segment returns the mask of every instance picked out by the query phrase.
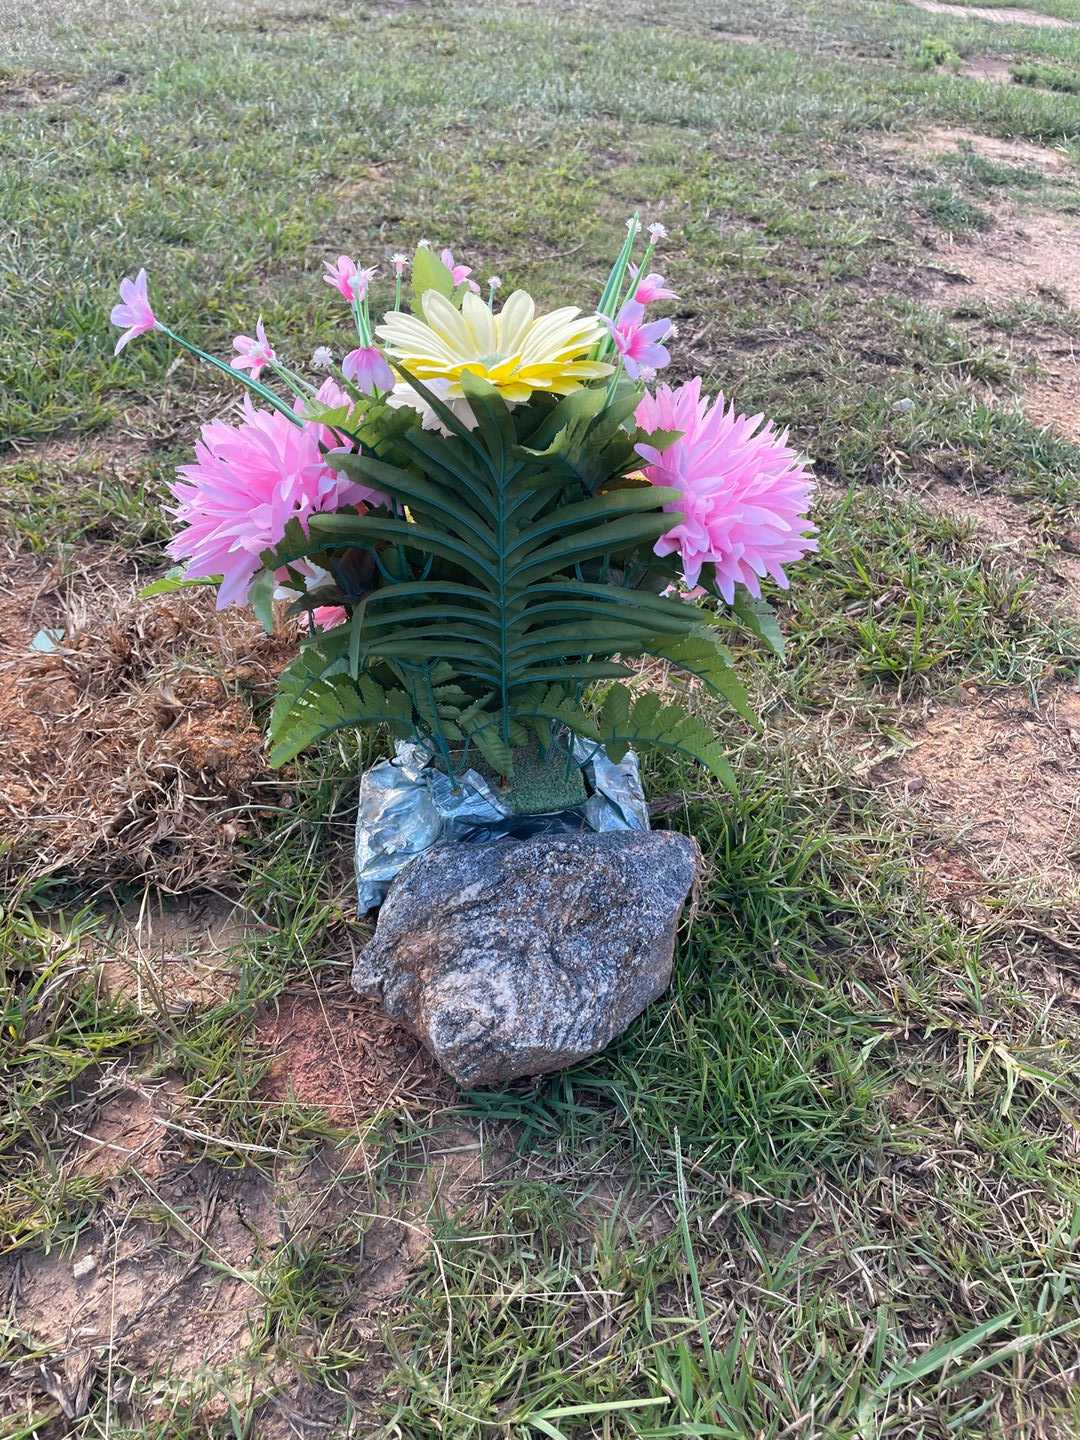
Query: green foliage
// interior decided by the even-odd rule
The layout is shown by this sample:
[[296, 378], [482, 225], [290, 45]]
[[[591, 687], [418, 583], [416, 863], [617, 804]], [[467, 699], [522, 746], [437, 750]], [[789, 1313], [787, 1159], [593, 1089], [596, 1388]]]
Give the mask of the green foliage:
[[406, 736], [412, 731], [411, 710], [406, 696], [399, 690], [385, 690], [367, 675], [354, 680], [342, 673], [326, 677], [320, 677], [304, 688], [290, 701], [286, 721], [279, 728], [280, 737], [275, 743], [271, 756], [272, 764], [279, 765], [292, 758], [303, 748], [314, 740], [337, 729], [386, 725], [396, 734]]
[[1059, 65], [1038, 61], [1028, 61], [1012, 65], [1010, 72], [1013, 81], [1018, 84], [1040, 88], [1068, 94], [1080, 94], [1080, 74], [1073, 70]]
[[968, 201], [962, 194], [947, 185], [922, 186], [914, 193], [916, 201], [926, 217], [938, 225], [950, 231], [973, 230], [987, 230], [992, 222], [989, 213]]
[[734, 612], [739, 619], [753, 634], [767, 645], [778, 658], [783, 659], [785, 655], [785, 642], [771, 606], [765, 599], [752, 597], [744, 590], [740, 589], [736, 593], [733, 605]]
[[[401, 425], [400, 414], [375, 401], [360, 419], [363, 453], [334, 455], [337, 468], [388, 496], [389, 504], [362, 514], [313, 515], [307, 533], [294, 523], [278, 548], [263, 557], [267, 572], [308, 559], [330, 571], [336, 588], [320, 591], [317, 602], [348, 605], [351, 624], [311, 639], [285, 674], [270, 726], [275, 764], [290, 759], [306, 744], [341, 726], [388, 723], [395, 732], [425, 735], [451, 773], [474, 752], [499, 776], [512, 777], [515, 751], [536, 742], [546, 751], [560, 726], [594, 737], [616, 759], [631, 745], [683, 753], [730, 783], [731, 772], [710, 731], [680, 710], [612, 686], [597, 720], [582, 703], [589, 684], [628, 676], [623, 659], [651, 653], [696, 678], [752, 722], [754, 717], [728, 651], [695, 606], [658, 594], [651, 545], [674, 521], [663, 508], [678, 492], [644, 483], [637, 471], [636, 386], [580, 390], [564, 398], [542, 397], [512, 411], [488, 383], [467, 374], [463, 383], [478, 424], [471, 431], [423, 384], [412, 382], [450, 433], [443, 435]], [[755, 606], [747, 623], [775, 644], [763, 611]]]
[[[1064, 637], [1067, 564], [1056, 543], [1077, 526], [1080, 449], [1022, 418], [1020, 353], [1077, 332], [1075, 313], [1049, 300], [983, 301], [954, 286], [958, 325], [918, 302], [927, 254], [907, 187], [935, 178], [922, 154], [867, 165], [882, 131], [916, 135], [936, 126], [1068, 147], [1080, 132], [1080, 97], [1026, 84], [995, 85], [912, 68], [908, 56], [929, 27], [967, 54], [1080, 62], [1080, 29], [1002, 25], [895, 4], [792, 0], [653, 7], [372, 5], [331, 13], [266, 1], [220, 8], [208, 47], [204, 6], [100, 5], [23, 6], [6, 36], [14, 82], [0, 109], [0, 203], [9, 219], [0, 323], [0, 437], [62, 440], [5, 455], [0, 524], [17, 545], [91, 575], [103, 541], [156, 565], [169, 532], [160, 494], [201, 419], [220, 407], [219, 375], [194, 367], [149, 335], [114, 360], [107, 318], [117, 276], [146, 263], [155, 301], [222, 355], [261, 310], [271, 333], [350, 347], [349, 309], [316, 275], [340, 247], [371, 260], [411, 235], [460, 236], [465, 260], [525, 276], [541, 307], [600, 295], [614, 227], [649, 195], [678, 239], [665, 259], [713, 383], [788, 424], [841, 493], [818, 498], [824, 545], [785, 602], [791, 666], [739, 662], [774, 725], [730, 750], [742, 796], [733, 803], [687, 759], [649, 758], [649, 790], [712, 860], [668, 991], [618, 1044], [568, 1074], [468, 1097], [468, 1113], [412, 1098], [416, 1066], [372, 1123], [340, 1001], [356, 934], [345, 907], [340, 857], [358, 770], [378, 756], [374, 734], [345, 732], [299, 759], [287, 806], [255, 808], [223, 888], [243, 887], [248, 924], [213, 1000], [117, 1012], [93, 958], [126, 950], [73, 937], [73, 910], [92, 895], [100, 930], [115, 908], [88, 879], [79, 897], [48, 881], [0, 929], [10, 989], [0, 1040], [7, 1124], [0, 1229], [23, 1247], [0, 1362], [0, 1412], [17, 1435], [65, 1432], [174, 1440], [277, 1433], [536, 1440], [535, 1414], [573, 1440], [668, 1436], [986, 1437], [1080, 1434], [1075, 1334], [1053, 1335], [1077, 1316], [1077, 1010], [1069, 996], [1078, 931], [1068, 894], [995, 887], [989, 907], [933, 904], [903, 856], [931, 839], [860, 762], [912, 713], [897, 706], [897, 653], [946, 655], [900, 692], [946, 701], [959, 682], [1019, 684], [1032, 697], [1055, 667], [1072, 675], [1080, 651]], [[958, 149], [932, 165], [987, 210], [1010, 196], [1071, 219], [1080, 201], [1073, 168], [1047, 176]], [[324, 1048], [339, 1128], [300, 1097], [272, 1101], [265, 1071], [315, 1036]], [[118, 1083], [150, 1091], [167, 1076], [168, 1164], [159, 1176], [139, 1103], [128, 1109], [137, 1139], [95, 1119]], [[37, 1381], [72, 1378], [90, 1353], [67, 1322], [109, 1335], [112, 1262], [117, 1261], [115, 1341], [89, 1378], [88, 1413], [67, 1422]], [[196, 1384], [169, 1340], [198, 1295], [211, 1327]], [[1065, 1082], [1053, 1090], [1021, 1078], [1008, 1111], [1004, 1054], [1055, 1059]], [[358, 1304], [358, 1286], [380, 1294], [380, 1258], [403, 1240], [408, 1286], [390, 1305]], [[1010, 517], [1009, 543], [943, 515], [936, 501]], [[118, 1181], [90, 1173], [81, 1133], [111, 1136]], [[161, 1307], [132, 1317], [130, 1275], [163, 1275]], [[264, 1017], [300, 993], [297, 1032], [267, 1046]], [[222, 1259], [245, 1277], [240, 1369], [224, 1327], [239, 1284]], [[62, 1312], [84, 1246], [108, 1283], [78, 1282], [80, 1316]], [[272, 1237], [274, 1213], [289, 1218], [290, 1242], [257, 1244], [235, 1215]], [[1039, 12], [1080, 19], [1079, 0], [1037, 0]], [[666, 1404], [606, 1414], [601, 1407], [662, 1395]], [[991, 1334], [978, 1328], [1020, 1307], [1018, 1319]], [[701, 1334], [695, 1263], [712, 1339]], [[932, 479], [933, 511], [912, 503]]]
[[453, 299], [455, 289], [451, 273], [445, 264], [428, 246], [417, 246], [412, 266], [413, 294], [412, 310], [416, 315], [422, 315], [422, 299], [425, 292], [432, 289], [449, 299]]
[[166, 575], [142, 588], [138, 592], [138, 599], [149, 599], [187, 589], [198, 588], [220, 584], [222, 576], [216, 576], [193, 578], [185, 578], [182, 565], [170, 569]]
[[961, 57], [947, 41], [937, 36], [925, 36], [911, 53], [911, 63], [917, 69], [927, 71], [945, 68], [953, 69], [958, 68], [961, 62]]

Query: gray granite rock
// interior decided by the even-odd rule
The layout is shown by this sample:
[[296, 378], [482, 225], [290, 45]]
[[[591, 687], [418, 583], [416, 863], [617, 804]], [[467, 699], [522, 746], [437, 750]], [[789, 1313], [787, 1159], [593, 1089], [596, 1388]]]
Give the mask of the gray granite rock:
[[404, 1023], [426, 1044], [440, 1064], [464, 1085], [488, 1085], [562, 1068], [602, 1049], [669, 985], [678, 917], [698, 870], [701, 855], [694, 840], [673, 832], [582, 833], [435, 847], [416, 858], [394, 880], [379, 915], [376, 933], [356, 963], [352, 983], [359, 992], [379, 996], [388, 1014]]

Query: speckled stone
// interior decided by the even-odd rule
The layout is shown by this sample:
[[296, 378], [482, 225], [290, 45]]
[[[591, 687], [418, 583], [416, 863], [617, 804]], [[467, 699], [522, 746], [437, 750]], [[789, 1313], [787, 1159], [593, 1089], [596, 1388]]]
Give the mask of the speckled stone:
[[463, 1085], [490, 1085], [560, 1069], [604, 1048], [669, 984], [679, 915], [699, 869], [700, 853], [695, 841], [675, 832], [584, 833], [434, 847], [410, 863], [393, 882], [380, 913], [374, 938], [358, 958], [352, 978], [356, 990], [379, 997], [389, 1015], [405, 1023], [427, 1046], [441, 1065]]

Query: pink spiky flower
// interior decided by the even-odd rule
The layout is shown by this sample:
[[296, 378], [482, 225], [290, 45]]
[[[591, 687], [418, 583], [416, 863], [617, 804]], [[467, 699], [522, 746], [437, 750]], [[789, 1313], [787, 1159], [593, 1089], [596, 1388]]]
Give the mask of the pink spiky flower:
[[119, 289], [121, 302], [113, 307], [110, 316], [110, 324], [121, 327], [127, 327], [116, 343], [113, 355], [118, 355], [132, 339], [157, 327], [157, 322], [149, 302], [147, 289], [148, 279], [146, 270], [141, 268], [135, 278], [125, 277], [120, 282]]
[[261, 566], [260, 553], [280, 542], [289, 521], [296, 518], [305, 529], [311, 514], [360, 506], [373, 495], [369, 489], [349, 480], [326, 464], [320, 445], [323, 427], [314, 424], [298, 426], [278, 412], [256, 409], [245, 395], [243, 421], [236, 427], [219, 420], [204, 425], [193, 463], [178, 468], [179, 479], [170, 489], [178, 504], [172, 511], [182, 527], [167, 548], [172, 559], [186, 562], [184, 574], [190, 579], [222, 574], [216, 608], [243, 603]]
[[235, 337], [233, 343], [236, 354], [230, 362], [233, 367], [239, 369], [249, 369], [253, 379], [257, 379], [263, 368], [272, 363], [277, 356], [268, 340], [261, 317], [258, 318], [256, 329], [256, 338], [240, 334]]
[[701, 396], [701, 379], [696, 378], [678, 388], [660, 386], [654, 394], [646, 393], [636, 411], [637, 424], [646, 430], [681, 430], [680, 437], [661, 451], [646, 443], [637, 444], [637, 452], [648, 462], [644, 473], [652, 484], [675, 487], [682, 495], [665, 509], [682, 512], [682, 519], [655, 543], [656, 555], [681, 554], [687, 584], [695, 586], [704, 565], [713, 565], [716, 589], [730, 605], [737, 584], [743, 584], [753, 597], [760, 596], [760, 579], [769, 576], [785, 590], [789, 583], [784, 567], [817, 548], [816, 527], [806, 517], [815, 484], [807, 465], [787, 443], [787, 431], [778, 434], [771, 422], [738, 414], [719, 393], [711, 403]]
[[638, 378], [643, 368], [648, 367], [654, 371], [670, 363], [670, 354], [661, 342], [671, 332], [671, 320], [665, 319], [643, 324], [644, 307], [641, 302], [632, 299], [625, 302], [614, 321], [604, 316], [600, 317], [610, 330], [616, 349], [621, 358], [627, 375], [633, 379]]
[[455, 264], [453, 253], [449, 248], [444, 248], [440, 254], [440, 258], [451, 274], [452, 281], [455, 286], [463, 282], [467, 283], [469, 289], [474, 293], [479, 293], [480, 289], [478, 283], [469, 278], [472, 273], [472, 267], [461, 264]]

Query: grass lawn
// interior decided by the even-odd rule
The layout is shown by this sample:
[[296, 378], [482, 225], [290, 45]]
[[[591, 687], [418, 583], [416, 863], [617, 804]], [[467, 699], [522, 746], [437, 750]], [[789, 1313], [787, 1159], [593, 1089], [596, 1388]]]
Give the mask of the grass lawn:
[[[1080, 0], [1030, 0], [1041, 26], [994, 0], [927, 11], [903, 0], [352, 3], [6, 0], [0, 61], [0, 847], [7, 901], [0, 915], [0, 1437], [319, 1437], [808, 1440], [1064, 1440], [1080, 1431], [1080, 523]], [[204, 417], [227, 403], [216, 379], [151, 336], [114, 359], [107, 317], [118, 277], [146, 265], [158, 314], [220, 355], [261, 314], [273, 338], [341, 345], [342, 308], [319, 275], [343, 250], [374, 263], [426, 236], [547, 303], [592, 303], [633, 210], [668, 227], [662, 267], [679, 294], [674, 368], [787, 425], [820, 474], [821, 547], [779, 603], [788, 660], [741, 657], [765, 730], [717, 714], [742, 789], [736, 801], [690, 767], [649, 766], [657, 823], [697, 835], [709, 873], [669, 991], [602, 1057], [539, 1083], [460, 1094], [347, 984], [365, 929], [352, 918], [348, 851], [357, 771], [375, 753], [342, 736], [281, 775], [266, 770], [259, 729], [287, 644], [187, 596], [135, 603], [132, 591], [162, 569], [164, 488]]]

